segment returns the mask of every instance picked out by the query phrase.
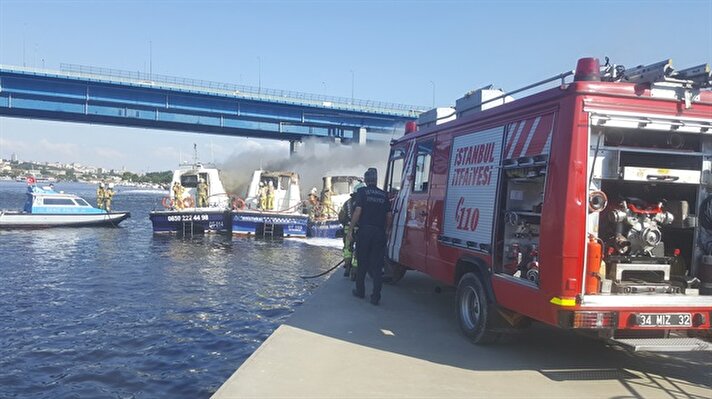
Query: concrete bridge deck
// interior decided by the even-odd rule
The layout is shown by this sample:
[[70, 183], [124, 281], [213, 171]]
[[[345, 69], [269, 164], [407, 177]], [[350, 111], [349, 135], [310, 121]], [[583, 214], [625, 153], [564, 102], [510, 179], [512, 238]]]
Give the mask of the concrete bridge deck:
[[276, 330], [250, 358], [233, 374], [215, 394], [214, 398], [607, 398], [712, 398], [712, 357], [709, 352], [665, 354], [632, 353], [568, 332], [538, 324], [511, 338], [508, 343], [489, 346], [476, 346], [469, 343], [459, 333], [454, 311], [454, 291], [435, 292], [436, 282], [421, 274], [410, 271], [397, 286], [384, 286], [382, 306], [376, 307], [351, 295], [351, 283], [338, 272], [331, 276], [287, 322]]

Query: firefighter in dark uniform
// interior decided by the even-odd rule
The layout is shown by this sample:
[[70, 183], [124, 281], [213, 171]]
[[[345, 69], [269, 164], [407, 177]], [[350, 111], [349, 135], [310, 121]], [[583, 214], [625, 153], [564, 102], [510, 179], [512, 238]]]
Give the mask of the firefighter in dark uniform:
[[372, 304], [378, 305], [381, 298], [382, 276], [386, 245], [387, 232], [391, 228], [392, 216], [389, 199], [386, 192], [377, 188], [377, 169], [369, 168], [364, 175], [365, 187], [357, 190], [355, 206], [348, 235], [349, 240], [353, 239], [353, 233], [354, 227], [358, 226], [358, 235], [356, 239], [358, 265], [356, 279], [356, 287], [353, 291], [353, 295], [360, 298], [365, 298], [365, 276], [367, 272], [373, 280], [373, 290], [370, 300]]

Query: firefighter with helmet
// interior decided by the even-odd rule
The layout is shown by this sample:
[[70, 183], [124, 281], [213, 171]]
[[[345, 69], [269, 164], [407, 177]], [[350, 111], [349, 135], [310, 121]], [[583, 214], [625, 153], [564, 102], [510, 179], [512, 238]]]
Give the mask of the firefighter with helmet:
[[260, 181], [259, 184], [258, 196], [259, 200], [259, 205], [260, 209], [264, 210], [266, 209], [267, 201], [267, 190], [263, 181]]
[[313, 187], [310, 191], [307, 202], [307, 212], [310, 220], [313, 220], [318, 217], [317, 207], [319, 202], [317, 194], [317, 188]]
[[173, 197], [174, 207], [179, 210], [183, 209], [183, 197], [184, 191], [183, 187], [180, 182], [176, 181], [173, 186]]
[[102, 209], [104, 209], [105, 194], [104, 183], [100, 182], [96, 192], [97, 204], [97, 208]]
[[197, 186], [197, 207], [202, 208], [208, 206], [208, 186], [206, 183], [204, 178], [200, 178], [199, 182]]
[[332, 207], [331, 209], [332, 203], [332, 199], [331, 199], [333, 192], [329, 186], [325, 186], [321, 194], [321, 210], [322, 216], [328, 219], [331, 215]]
[[[358, 183], [354, 185], [350, 198], [344, 203], [339, 212], [338, 219], [342, 225], [344, 234], [343, 241], [343, 248], [342, 252], [344, 261], [344, 276], [355, 280], [356, 274], [356, 269], [358, 264], [356, 255], [354, 239], [349, 239], [350, 224], [355, 206], [356, 195], [357, 191], [366, 185], [359, 181]], [[357, 232], [357, 228], [356, 226], [352, 237], [355, 237]]]
[[113, 197], [115, 193], [113, 189], [114, 188], [114, 184], [113, 183], [109, 183], [107, 189], [105, 190], [104, 197], [104, 209], [108, 212], [112, 211], [111, 210], [111, 205]]
[[266, 194], [266, 205], [268, 210], [274, 210], [275, 190], [272, 180], [269, 180], [267, 185]]

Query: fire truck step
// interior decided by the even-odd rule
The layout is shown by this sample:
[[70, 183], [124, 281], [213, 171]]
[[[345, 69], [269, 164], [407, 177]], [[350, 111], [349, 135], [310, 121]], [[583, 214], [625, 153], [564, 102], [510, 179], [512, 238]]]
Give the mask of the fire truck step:
[[633, 351], [664, 352], [693, 351], [712, 351], [712, 342], [708, 342], [697, 338], [628, 338], [624, 339], [614, 339], [611, 341]]

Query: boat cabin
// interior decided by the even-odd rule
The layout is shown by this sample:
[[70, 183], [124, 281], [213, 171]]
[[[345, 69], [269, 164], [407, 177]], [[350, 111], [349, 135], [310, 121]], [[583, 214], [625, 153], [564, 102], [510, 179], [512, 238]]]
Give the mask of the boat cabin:
[[334, 176], [327, 176], [323, 177], [323, 184], [321, 193], [324, 193], [327, 189], [331, 190], [331, 207], [338, 215], [338, 213], [343, 205], [349, 198], [354, 188], [357, 184], [362, 183], [363, 178], [355, 176], [348, 176], [336, 175]]
[[274, 207], [270, 211], [301, 213], [301, 200], [299, 184], [299, 177], [297, 173], [286, 171], [272, 171], [256, 170], [254, 173], [248, 189], [245, 202], [249, 209], [259, 209], [259, 204], [260, 182], [266, 187], [271, 185], [274, 189]]
[[93, 214], [106, 213], [106, 211], [101, 209], [95, 208], [83, 199], [75, 195], [55, 191], [49, 187], [45, 187], [29, 186], [26, 201], [23, 210], [25, 213], [38, 214], [59, 214], [70, 213], [74, 214], [79, 213]]
[[200, 163], [193, 163], [195, 164], [184, 165], [174, 172], [170, 188], [170, 197], [173, 199], [174, 195], [173, 185], [178, 181], [184, 189], [183, 198], [191, 197], [197, 203], [197, 188], [201, 179], [208, 185], [208, 207], [213, 208], [228, 208], [230, 200], [220, 179], [219, 173], [218, 169], [207, 167]]

